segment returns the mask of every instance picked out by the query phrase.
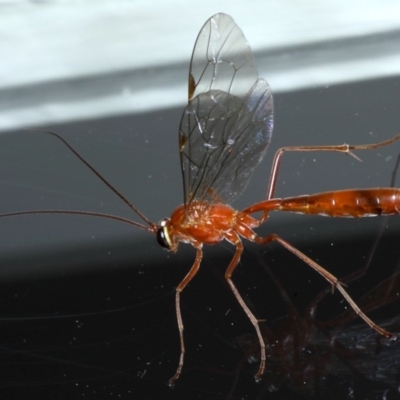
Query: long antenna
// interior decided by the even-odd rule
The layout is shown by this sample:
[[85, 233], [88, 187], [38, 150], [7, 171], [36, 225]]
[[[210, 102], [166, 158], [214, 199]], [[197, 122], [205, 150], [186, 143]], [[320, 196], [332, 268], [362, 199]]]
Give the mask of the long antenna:
[[39, 214], [65, 214], [80, 215], [98, 217], [110, 219], [122, 222], [139, 227], [149, 232], [154, 233], [157, 227], [155, 225], [150, 227], [150, 228], [144, 225], [128, 219], [123, 217], [102, 213], [81, 211], [63, 210], [34, 210], [30, 211], [22, 211], [0, 214], [0, 218], [24, 215]]
[[[46, 133], [54, 136], [58, 139], [87, 167], [110, 189], [126, 204], [144, 221], [151, 227], [149, 229], [138, 223], [133, 223], [133, 221], [130, 221], [131, 224], [141, 227], [149, 231], [154, 233], [158, 227], [152, 222], [142, 213], [117, 189], [105, 178], [81, 155], [62, 137], [58, 134], [52, 131], [41, 130], [37, 129], [29, 129], [29, 131], [33, 131], [42, 133]], [[69, 212], [60, 210], [60, 211], [55, 210], [53, 211], [50, 210], [49, 213], [58, 213], [81, 214], [85, 212], [69, 211]], [[106, 214], [97, 214], [97, 216], [101, 216], [111, 218]], [[114, 219], [124, 220], [124, 219], [113, 215]], [[89, 212], [85, 215], [96, 215], [96, 213], [89, 213]], [[33, 211], [30, 213], [39, 213], [39, 211]], [[10, 214], [4, 214], [0, 216], [5, 216]], [[125, 220], [126, 223], [129, 220]], [[24, 212], [25, 214], [28, 212]], [[21, 213], [17, 215], [21, 215]]]

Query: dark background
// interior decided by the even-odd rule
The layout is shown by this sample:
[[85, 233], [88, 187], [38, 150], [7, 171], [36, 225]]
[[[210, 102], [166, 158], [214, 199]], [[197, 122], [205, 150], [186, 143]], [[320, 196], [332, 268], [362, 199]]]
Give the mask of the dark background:
[[[187, 353], [183, 373], [173, 390], [166, 385], [174, 372], [179, 358], [179, 340], [174, 307], [174, 289], [193, 263], [194, 251], [187, 245], [181, 245], [176, 255], [168, 253], [159, 247], [151, 234], [125, 224], [98, 218], [62, 215], [35, 215], [0, 219], [1, 282], [0, 355], [0, 392], [3, 398], [47, 398], [51, 399], [98, 398], [300, 399], [398, 398], [399, 372], [397, 343], [381, 339], [359, 319], [342, 323], [334, 317], [346, 312], [347, 305], [338, 293], [328, 293], [316, 309], [315, 320], [308, 318], [307, 307], [321, 291], [329, 288], [326, 282], [307, 266], [277, 246], [248, 246], [234, 277], [240, 291], [264, 327], [280, 343], [292, 343], [295, 350], [277, 354], [270, 336], [266, 374], [263, 381], [255, 383], [253, 377], [258, 365], [253, 328], [224, 281], [223, 274], [235, 249], [226, 243], [205, 248], [205, 257], [199, 274], [181, 295]], [[155, 223], [170, 213], [182, 200], [177, 140], [181, 108], [147, 114], [85, 121], [63, 125], [43, 126], [61, 134], [111, 182]], [[388, 139], [400, 130], [398, 107], [400, 103], [399, 81], [397, 77], [275, 95], [276, 127], [266, 159], [258, 168], [247, 191], [234, 205], [239, 208], [264, 199], [273, 153], [283, 145], [372, 143]], [[277, 233], [340, 278], [369, 265], [364, 276], [349, 285], [348, 290], [356, 301], [365, 296], [365, 305], [377, 304], [377, 310], [369, 314], [378, 323], [389, 326], [397, 321], [399, 303], [394, 302], [398, 288], [398, 217], [339, 219], [274, 213], [259, 234]], [[0, 209], [2, 213], [26, 210], [64, 209], [102, 212], [137, 219], [122, 201], [112, 193], [55, 138], [45, 134], [20, 130], [0, 135]], [[286, 154], [283, 159], [276, 196], [288, 196], [343, 188], [389, 186], [400, 148], [400, 142], [386, 148], [356, 153], [363, 159], [362, 163], [344, 155], [322, 153]], [[381, 281], [388, 284], [379, 292], [373, 290]], [[271, 272], [281, 286], [280, 290], [267, 271]], [[331, 320], [332, 324], [322, 328], [321, 322]], [[332, 337], [336, 337], [339, 344], [332, 345]], [[374, 295], [383, 301], [375, 303]]]

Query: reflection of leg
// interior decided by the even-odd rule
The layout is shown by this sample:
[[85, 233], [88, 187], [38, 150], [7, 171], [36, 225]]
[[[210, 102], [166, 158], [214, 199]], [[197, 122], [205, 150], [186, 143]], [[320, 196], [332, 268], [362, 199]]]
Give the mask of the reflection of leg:
[[258, 237], [254, 238], [255, 243], [266, 244], [272, 241], [275, 241], [279, 243], [284, 247], [306, 263], [321, 275], [331, 284], [333, 288], [337, 288], [353, 309], [355, 313], [361, 317], [369, 326], [375, 330], [380, 334], [388, 338], [394, 335], [388, 332], [376, 324], [370, 319], [366, 316], [352, 299], [335, 276], [331, 274], [321, 266], [284, 240], [277, 235], [273, 234], [264, 238]]
[[234, 271], [238, 264], [240, 260], [241, 255], [243, 251], [243, 245], [238, 235], [232, 232], [225, 237], [232, 243], [236, 245], [236, 250], [235, 254], [228, 267], [225, 273], [225, 277], [233, 293], [244, 311], [253, 325], [256, 331], [258, 338], [260, 346], [260, 350], [261, 356], [259, 369], [255, 376], [256, 382], [260, 379], [265, 369], [266, 354], [265, 351], [265, 344], [260, 330], [259, 323], [257, 319], [248, 307], [237, 289], [231, 278]]
[[180, 303], [180, 294], [186, 286], [194, 277], [197, 273], [199, 269], [203, 254], [200, 246], [197, 250], [196, 257], [193, 266], [185, 277], [180, 283], [176, 289], [175, 303], [177, 320], [180, 338], [180, 354], [179, 363], [176, 371], [173, 377], [169, 379], [169, 384], [172, 386], [176, 379], [178, 379], [181, 373], [184, 362], [185, 347], [184, 342], [184, 338], [183, 334], [184, 328], [183, 322], [181, 314]]

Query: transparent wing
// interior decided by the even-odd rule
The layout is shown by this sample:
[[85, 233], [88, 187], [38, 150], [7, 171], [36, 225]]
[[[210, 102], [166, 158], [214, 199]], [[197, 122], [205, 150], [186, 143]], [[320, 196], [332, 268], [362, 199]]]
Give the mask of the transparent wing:
[[186, 205], [195, 200], [212, 202], [217, 200], [229, 203], [243, 192], [253, 171], [262, 159], [271, 138], [273, 125], [273, 106], [272, 95], [268, 82], [259, 78], [251, 50], [243, 34], [231, 18], [224, 14], [217, 14], [209, 19], [203, 27], [196, 41], [191, 62], [189, 80], [189, 103], [183, 114], [180, 127], [180, 150], [184, 189], [184, 200]]
[[258, 78], [258, 73], [252, 52], [240, 28], [238, 27], [230, 16], [221, 13], [213, 16], [203, 26], [196, 40], [193, 51], [189, 74], [189, 101], [198, 95], [213, 90], [219, 90], [233, 95], [239, 97], [245, 96]]

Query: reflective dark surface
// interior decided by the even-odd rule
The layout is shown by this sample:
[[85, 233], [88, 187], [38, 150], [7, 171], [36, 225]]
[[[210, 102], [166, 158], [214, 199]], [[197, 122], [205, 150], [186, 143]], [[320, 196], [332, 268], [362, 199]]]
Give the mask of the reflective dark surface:
[[[0, 388], [4, 398], [130, 398], [173, 398], [290, 399], [305, 398], [355, 399], [396, 398], [399, 381], [399, 342], [381, 338], [357, 319], [343, 325], [333, 317], [343, 314], [345, 305], [340, 295], [327, 293], [326, 298], [313, 308], [315, 316], [311, 318], [307, 307], [326, 284], [305, 266], [286, 254], [275, 250], [259, 252], [252, 246], [247, 252], [235, 276], [239, 288], [258, 317], [266, 320], [262, 327], [268, 341], [268, 364], [264, 379], [258, 384], [253, 381], [259, 353], [254, 331], [223, 280], [223, 271], [231, 253], [226, 247], [223, 256], [207, 253], [206, 261], [197, 278], [182, 296], [183, 315], [186, 321], [187, 351], [187, 368], [173, 390], [166, 383], [175, 367], [179, 349], [174, 306], [174, 287], [186, 270], [189, 259], [178, 255], [161, 263], [153, 263], [150, 249], [148, 261], [142, 265], [110, 263], [109, 267], [80, 274], [65, 271], [47, 279], [35, 278], [2, 286], [1, 350], [0, 357], [2, 376]], [[380, 246], [367, 274], [349, 286], [355, 299], [367, 294], [372, 296], [376, 282], [390, 276], [394, 266], [385, 260], [399, 260], [395, 251], [396, 237], [384, 236], [384, 243]], [[369, 248], [370, 238], [360, 241], [335, 243], [342, 255], [337, 257], [340, 267], [334, 264], [330, 254], [331, 246], [313, 246], [311, 253], [340, 276], [363, 259]], [[387, 329], [399, 330], [398, 303], [390, 302], [369, 314]], [[285, 291], [281, 290], [268, 274], [267, 267]], [[394, 277], [392, 290], [398, 291], [399, 280]], [[332, 327], [323, 322], [335, 321]], [[383, 249], [385, 257], [379, 256]], [[390, 392], [392, 397], [383, 397]]]

